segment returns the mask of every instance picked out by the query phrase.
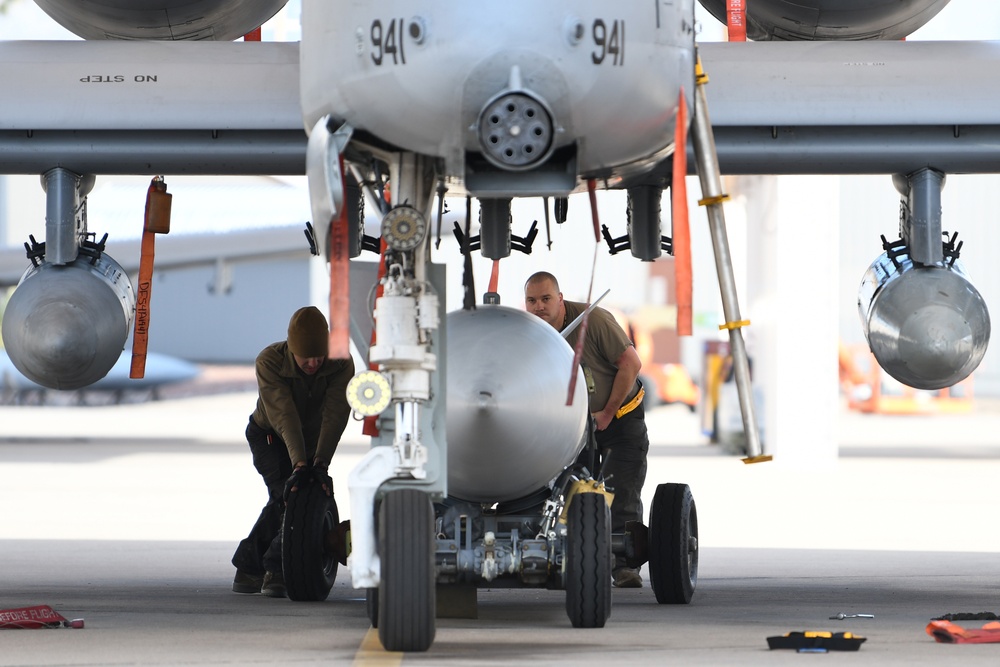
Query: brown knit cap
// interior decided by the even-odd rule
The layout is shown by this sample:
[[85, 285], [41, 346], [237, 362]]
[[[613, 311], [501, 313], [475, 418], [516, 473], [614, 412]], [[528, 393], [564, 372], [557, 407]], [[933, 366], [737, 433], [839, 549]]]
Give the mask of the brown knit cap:
[[318, 357], [326, 357], [328, 353], [329, 335], [327, 320], [320, 310], [312, 305], [297, 310], [291, 318], [289, 323], [287, 341], [289, 349], [294, 355], [305, 358]]

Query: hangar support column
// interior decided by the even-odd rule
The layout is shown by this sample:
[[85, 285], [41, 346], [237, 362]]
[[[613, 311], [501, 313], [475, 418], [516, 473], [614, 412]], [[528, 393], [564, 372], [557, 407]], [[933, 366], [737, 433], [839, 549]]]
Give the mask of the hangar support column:
[[774, 463], [780, 466], [815, 468], [836, 464], [839, 435], [839, 408], [837, 350], [839, 325], [838, 282], [839, 260], [839, 179], [819, 176], [763, 176], [740, 178], [747, 208], [748, 232], [748, 313], [753, 325], [748, 329], [749, 353], [753, 361], [754, 381], [763, 390], [765, 451], [774, 455]]

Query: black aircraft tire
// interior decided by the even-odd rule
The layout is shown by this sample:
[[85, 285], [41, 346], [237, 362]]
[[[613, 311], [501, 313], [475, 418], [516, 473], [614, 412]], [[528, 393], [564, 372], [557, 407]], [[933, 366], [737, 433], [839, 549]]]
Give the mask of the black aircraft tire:
[[378, 601], [379, 595], [378, 588], [366, 588], [366, 612], [373, 628], [378, 628]]
[[387, 651], [409, 652], [426, 651], [432, 644], [435, 636], [436, 588], [434, 561], [434, 512], [429, 496], [424, 492], [414, 489], [397, 489], [386, 493], [379, 508], [378, 539], [381, 567], [377, 609], [377, 627], [381, 643]]
[[604, 626], [611, 613], [611, 562], [612, 558], [610, 512], [604, 495], [596, 493], [580, 493], [573, 496], [569, 506], [567, 523], [566, 584], [566, 608], [573, 627], [591, 628]]
[[696, 506], [690, 488], [685, 484], [666, 483], [657, 486], [651, 508], [649, 534], [649, 566], [651, 586], [659, 604], [688, 604], [692, 600], [697, 581], [698, 559], [698, 527]]
[[310, 483], [290, 495], [287, 501], [282, 526], [282, 571], [289, 599], [296, 601], [322, 601], [327, 599], [336, 578], [338, 569], [337, 555], [328, 553], [325, 548], [327, 533], [338, 528], [339, 520], [338, 508], [334, 499], [326, 495], [320, 484]]

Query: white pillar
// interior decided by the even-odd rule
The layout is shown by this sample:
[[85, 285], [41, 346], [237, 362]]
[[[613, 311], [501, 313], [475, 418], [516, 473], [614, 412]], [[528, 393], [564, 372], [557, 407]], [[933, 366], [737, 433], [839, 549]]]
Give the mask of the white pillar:
[[741, 191], [746, 197], [748, 232], [748, 305], [743, 315], [753, 323], [746, 330], [749, 354], [753, 360], [754, 381], [763, 393], [764, 449], [780, 467], [822, 468], [837, 463], [839, 402], [837, 348], [839, 325], [839, 179], [833, 177], [807, 176], [741, 178]]
[[7, 220], [9, 215], [9, 209], [7, 201], [7, 185], [9, 177], [5, 175], [0, 175], [0, 249], [13, 244], [8, 237], [8, 224]]

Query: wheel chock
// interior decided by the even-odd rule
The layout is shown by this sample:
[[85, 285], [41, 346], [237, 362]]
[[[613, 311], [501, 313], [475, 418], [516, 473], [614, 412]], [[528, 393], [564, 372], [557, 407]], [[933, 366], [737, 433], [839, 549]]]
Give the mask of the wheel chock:
[[842, 632], [834, 633], [826, 631], [798, 631], [779, 636], [767, 637], [769, 649], [794, 649], [801, 652], [850, 651], [857, 651], [866, 638], [857, 636], [850, 632]]
[[335, 556], [341, 565], [347, 565], [347, 558], [351, 551], [350, 528], [350, 521], [346, 520], [341, 522], [333, 529], [327, 532], [324, 542], [324, 550], [328, 555]]

